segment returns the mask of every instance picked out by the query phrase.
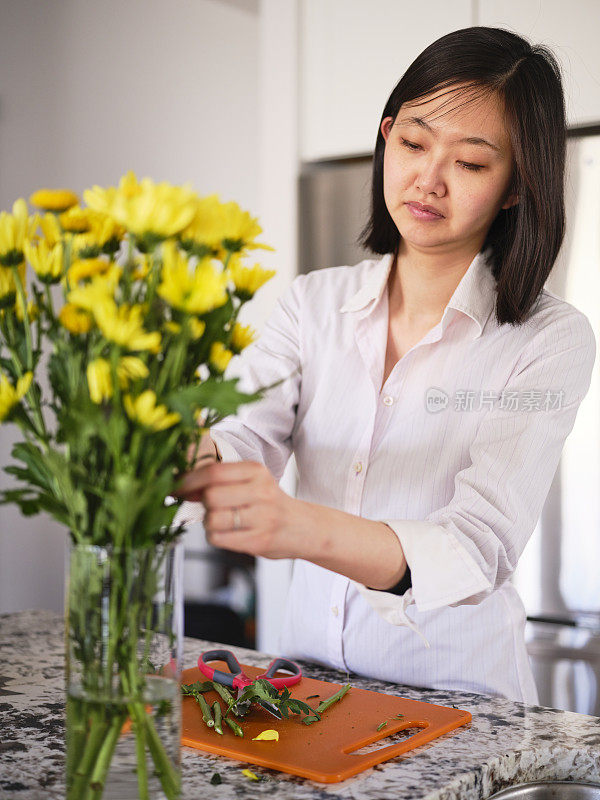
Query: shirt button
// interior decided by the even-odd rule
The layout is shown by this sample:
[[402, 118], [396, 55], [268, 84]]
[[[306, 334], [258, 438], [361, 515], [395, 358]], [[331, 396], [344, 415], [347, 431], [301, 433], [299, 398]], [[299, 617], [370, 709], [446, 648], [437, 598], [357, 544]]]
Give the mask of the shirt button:
[[394, 398], [388, 395], [387, 395], [383, 397], [383, 403], [388, 406], [391, 406], [394, 402]]
[[336, 617], [338, 616], [339, 612], [339, 610], [337, 606], [333, 606], [331, 610], [333, 615]]
[[358, 461], [354, 464], [354, 470], [356, 474], [359, 474], [362, 470], [362, 462]]

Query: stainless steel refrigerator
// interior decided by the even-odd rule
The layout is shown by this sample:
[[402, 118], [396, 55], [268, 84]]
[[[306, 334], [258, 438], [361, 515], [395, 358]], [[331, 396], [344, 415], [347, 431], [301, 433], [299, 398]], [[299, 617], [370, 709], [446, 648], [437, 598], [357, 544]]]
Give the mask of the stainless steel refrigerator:
[[[512, 579], [527, 609], [526, 639], [541, 705], [600, 716], [600, 125], [568, 131], [566, 188], [567, 233], [559, 256], [546, 287], [585, 313], [596, 331], [598, 352], [590, 390], [580, 407], [574, 428], [567, 439], [544, 509]], [[300, 200], [300, 272], [330, 266], [353, 264], [370, 256], [355, 243], [368, 214], [371, 172], [371, 156], [358, 157], [304, 164], [299, 184]]]

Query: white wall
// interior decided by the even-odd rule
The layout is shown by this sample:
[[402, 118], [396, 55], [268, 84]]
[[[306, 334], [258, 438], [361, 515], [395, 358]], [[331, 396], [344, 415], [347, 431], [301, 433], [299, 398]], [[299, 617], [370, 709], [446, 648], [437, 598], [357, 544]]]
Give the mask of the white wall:
[[569, 126], [596, 124], [600, 119], [600, 53], [598, 47], [598, 38], [600, 31], [600, 5], [597, 0], [572, 0], [568, 4], [561, 0], [478, 0], [478, 24], [489, 26], [507, 27], [534, 42], [543, 44], [552, 50], [560, 63], [563, 74], [567, 116]]
[[[173, 183], [191, 182], [200, 193], [220, 192], [222, 199], [233, 199], [258, 215], [258, 0], [61, 0], [0, 0], [0, 208], [7, 209], [18, 196], [27, 196], [39, 186], [67, 186], [79, 192], [93, 184], [113, 184], [126, 169]], [[35, 607], [62, 609], [64, 533], [46, 516], [23, 519], [15, 507], [0, 507], [0, 612]], [[0, 467], [10, 462], [9, 447], [16, 436], [8, 425], [0, 427]], [[259, 326], [274, 298], [258, 296], [253, 313]], [[6, 487], [9, 478], [0, 473], [0, 486]], [[272, 231], [265, 231], [264, 240], [273, 240]]]

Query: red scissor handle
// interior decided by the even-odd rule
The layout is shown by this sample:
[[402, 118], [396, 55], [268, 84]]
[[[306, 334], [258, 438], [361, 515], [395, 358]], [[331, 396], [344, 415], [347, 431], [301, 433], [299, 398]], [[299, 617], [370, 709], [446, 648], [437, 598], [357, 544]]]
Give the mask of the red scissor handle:
[[[280, 689], [294, 685], [300, 681], [302, 677], [301, 669], [298, 664], [288, 659], [279, 657], [273, 660], [269, 666], [266, 672], [256, 677], [268, 680], [275, 688]], [[288, 671], [292, 674], [281, 677], [272, 677], [280, 670]]]
[[[198, 668], [203, 675], [219, 683], [233, 688], [242, 689], [252, 683], [251, 679], [243, 673], [241, 666], [232, 651], [224, 649], [216, 649], [202, 653], [198, 660]], [[276, 658], [270, 664], [266, 671], [257, 677], [268, 680], [278, 690], [291, 686], [299, 682], [302, 676], [301, 670], [298, 664], [286, 658]], [[218, 670], [205, 663], [216, 660], [225, 662], [229, 668], [229, 672]], [[280, 670], [289, 671], [291, 674], [280, 677], [272, 677]]]
[[[198, 667], [201, 673], [218, 683], [228, 686], [232, 688], [241, 689], [252, 683], [252, 680], [242, 672], [241, 666], [232, 652], [225, 649], [216, 649], [202, 653], [198, 660]], [[217, 660], [226, 662], [230, 672], [225, 672], [208, 666], [207, 661], [215, 661]]]

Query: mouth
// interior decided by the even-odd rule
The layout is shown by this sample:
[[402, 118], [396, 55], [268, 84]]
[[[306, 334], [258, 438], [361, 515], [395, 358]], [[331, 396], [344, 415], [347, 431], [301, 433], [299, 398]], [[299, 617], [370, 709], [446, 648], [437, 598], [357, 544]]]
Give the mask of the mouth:
[[406, 203], [407, 206], [412, 215], [419, 219], [440, 219], [444, 218], [444, 215], [431, 206], [426, 205], [411, 201]]

